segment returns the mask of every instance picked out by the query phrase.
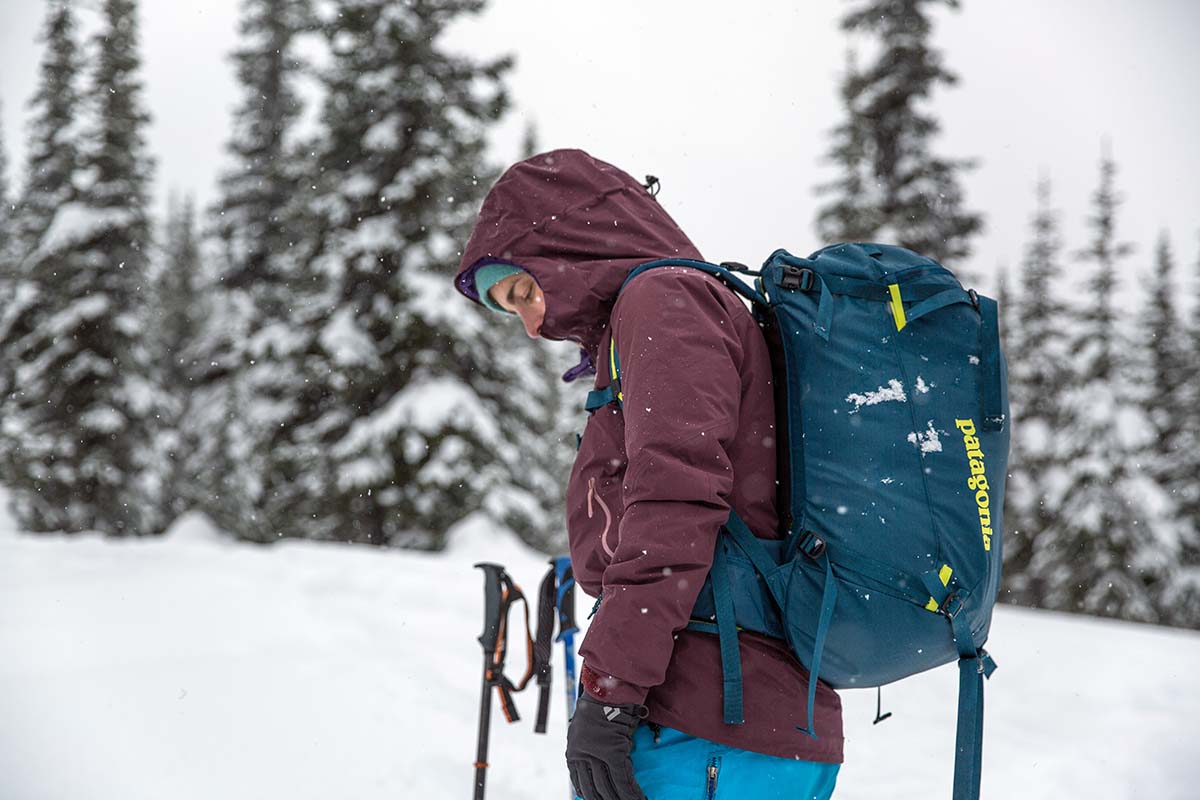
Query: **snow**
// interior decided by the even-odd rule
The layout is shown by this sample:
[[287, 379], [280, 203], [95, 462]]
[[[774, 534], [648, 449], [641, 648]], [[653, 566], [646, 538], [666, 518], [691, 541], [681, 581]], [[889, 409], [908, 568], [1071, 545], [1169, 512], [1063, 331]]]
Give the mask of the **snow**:
[[[163, 538], [129, 539], [17, 533], [6, 513], [0, 513], [0, 796], [6, 799], [85, 798], [91, 800], [309, 798], [462, 798], [471, 793], [480, 681], [481, 574], [471, 566], [480, 561], [502, 562], [529, 594], [535, 594], [547, 560], [478, 514], [452, 528], [446, 553], [428, 554], [295, 540], [268, 546], [234, 543], [197, 513], [181, 517]], [[988, 647], [1000, 667], [986, 686], [984, 798], [1192, 798], [1200, 776], [1194, 738], [1200, 698], [1192, 673], [1200, 658], [1200, 633], [1003, 607], [996, 612]], [[884, 689], [882, 708], [894, 717], [876, 726], [874, 690], [842, 691], [848, 742], [836, 798], [950, 797], [958, 671], [950, 665]], [[560, 645], [556, 645], [549, 734], [532, 734], [536, 689], [516, 695], [522, 721], [508, 726], [494, 706], [487, 797], [498, 800], [566, 797]], [[520, 645], [511, 647], [510, 672], [519, 673]], [[581, 624], [591, 603], [582, 594], [577, 602]]]
[[336, 310], [319, 335], [320, 344], [333, 358], [336, 363], [344, 366], [377, 364], [378, 360], [374, 343], [356, 323], [353, 309], [346, 307]]
[[110, 307], [110, 300], [107, 294], [94, 294], [72, 301], [66, 308], [51, 316], [44, 323], [47, 333], [51, 337], [57, 337], [71, 332], [85, 323], [96, 319], [106, 314]]
[[889, 401], [905, 402], [907, 398], [903, 385], [899, 379], [889, 379], [887, 387], [880, 387], [875, 391], [868, 391], [862, 394], [852, 393], [846, 397], [846, 402], [853, 403], [854, 407], [849, 413], [854, 415], [862, 406], [870, 406]]
[[26, 263], [32, 263], [45, 256], [85, 241], [104, 229], [121, 227], [130, 224], [133, 218], [131, 212], [126, 209], [98, 209], [82, 203], [65, 203], [58, 207], [48, 228], [40, 240], [38, 249], [25, 258]]
[[334, 446], [332, 453], [341, 458], [368, 448], [373, 443], [388, 439], [394, 432], [403, 428], [413, 428], [425, 433], [437, 432], [443, 425], [459, 420], [470, 420], [481, 428], [481, 434], [496, 438], [500, 435], [491, 415], [482, 406], [477, 396], [457, 379], [437, 378], [421, 382], [414, 382], [395, 394], [382, 408], [370, 415], [356, 420], [345, 437]]
[[919, 447], [921, 453], [924, 454], [936, 452], [942, 452], [943, 448], [939, 436], [939, 432], [934, 426], [932, 420], [927, 421], [927, 430], [920, 432], [910, 432], [906, 438], [908, 442]]

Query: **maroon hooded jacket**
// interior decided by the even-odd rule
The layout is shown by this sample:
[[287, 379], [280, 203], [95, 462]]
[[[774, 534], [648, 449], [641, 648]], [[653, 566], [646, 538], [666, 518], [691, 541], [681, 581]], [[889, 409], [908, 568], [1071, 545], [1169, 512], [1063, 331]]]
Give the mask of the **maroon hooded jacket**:
[[716, 538], [732, 507], [758, 536], [777, 539], [775, 417], [771, 367], [764, 337], [742, 299], [714, 277], [694, 269], [666, 267], [645, 272], [617, 294], [628, 273], [639, 264], [661, 257], [703, 257], [648, 191], [626, 173], [579, 150], [557, 150], [511, 166], [487, 195], [455, 281], [457, 289], [478, 303], [472, 272], [484, 263], [505, 262], [529, 271], [545, 294], [545, 316], [539, 336], [579, 343], [584, 359], [563, 380], [596, 370], [594, 389], [608, 386], [609, 337], [615, 336], [621, 365], [623, 411], [614, 402], [589, 415], [567, 487], [567, 524], [574, 573], [583, 590], [603, 598], [582, 646], [584, 686], [592, 695], [618, 703], [645, 702], [653, 722], [734, 747], [784, 757], [841, 763], [843, 742], [840, 698], [827, 684], [818, 684], [814, 739], [797, 729], [805, 724], [808, 674], [783, 642], [745, 632], [739, 636], [744, 683], [744, 724], [723, 723], [721, 662], [717, 636], [684, 629], [712, 562]]

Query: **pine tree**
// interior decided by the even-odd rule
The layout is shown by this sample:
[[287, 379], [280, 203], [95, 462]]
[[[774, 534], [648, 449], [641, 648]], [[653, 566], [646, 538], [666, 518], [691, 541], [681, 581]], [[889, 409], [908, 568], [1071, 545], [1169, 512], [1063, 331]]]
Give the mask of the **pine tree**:
[[[1186, 358], [1187, 335], [1176, 305], [1175, 265], [1167, 233], [1163, 230], [1157, 244], [1154, 267], [1145, 306], [1139, 318], [1140, 345], [1146, 356], [1137, 384], [1140, 406], [1151, 427], [1152, 435], [1136, 455], [1145, 473], [1162, 492], [1170, 506], [1160, 511], [1166, 529], [1155, 532], [1158, 538], [1167, 538], [1173, 553], [1187, 546], [1187, 525], [1180, 504], [1196, 476], [1180, 473], [1181, 453], [1179, 449], [1190, 409], [1184, 395], [1188, 369]], [[1187, 569], [1173, 559], [1171, 580], [1162, 589], [1158, 599], [1163, 621], [1188, 625], [1188, 603], [1180, 604], [1177, 596], [1179, 568]], [[1190, 624], [1200, 624], [1200, 617], [1191, 617]]]
[[[8, 179], [8, 162], [3, 129], [0, 125], [0, 308], [8, 308], [11, 304], [15, 287], [17, 252], [15, 237], [16, 233], [15, 214], [16, 205], [10, 194]], [[5, 388], [9, 383], [11, 370], [0, 356], [0, 398], [6, 393]], [[0, 321], [4, 313], [0, 312]]]
[[[14, 215], [16, 204], [10, 197], [8, 180], [7, 153], [2, 126], [0, 126], [0, 331], [5, 326], [7, 315], [5, 311], [14, 307], [13, 299], [16, 288], [18, 254], [15, 240], [16, 230]], [[3, 397], [7, 394], [12, 382], [13, 371], [12, 366], [0, 350], [0, 414], [3, 410]], [[3, 429], [0, 425], [0, 454], [4, 451]], [[0, 456], [0, 464], [4, 460]]]
[[139, 100], [136, 5], [129, 0], [107, 0], [103, 7], [103, 29], [95, 36], [96, 59], [90, 97], [95, 109], [82, 159], [83, 175], [70, 202], [52, 208], [52, 220], [25, 261], [40, 304], [36, 324], [30, 325], [15, 346], [26, 365], [17, 379], [12, 414], [19, 432], [13, 489], [15, 510], [24, 526], [32, 530], [99, 530], [120, 535], [152, 533], [159, 530], [157, 476], [152, 472], [151, 425], [160, 398], [153, 385], [145, 342], [147, 251], [152, 243], [146, 209], [146, 189], [152, 167], [141, 132], [148, 119]]
[[524, 160], [532, 157], [541, 151], [535, 122], [531, 119], [526, 124], [521, 146], [521, 158]]
[[1006, 489], [1006, 538], [1004, 554], [1004, 599], [1015, 604], [1041, 606], [1047, 601], [1044, 581], [1033, 568], [1034, 554], [1050, 551], [1042, 538], [1058, 516], [1059, 497], [1050, 491], [1061, 484], [1064, 463], [1062, 434], [1071, 424], [1064, 394], [1072, 378], [1069, 334], [1070, 309], [1059, 299], [1057, 283], [1062, 275], [1058, 212], [1052, 208], [1050, 179], [1042, 176], [1036, 187], [1036, 210], [1031, 219], [1030, 236], [1020, 274], [1021, 297], [1016, 310], [1019, 345], [1008, 356], [1013, 425], [1010, 476]]
[[[1200, 364], [1200, 291], [1193, 302], [1191, 321], [1187, 324], [1182, 346], [1184, 374], [1178, 390], [1178, 404], [1182, 420], [1175, 439], [1174, 456], [1169, 466], [1174, 472], [1172, 481], [1173, 499], [1178, 510], [1181, 539], [1178, 564], [1172, 584], [1162, 597], [1163, 608], [1169, 609], [1171, 623], [1192, 628], [1200, 628], [1200, 482], [1195, 477], [1200, 474], [1200, 380], [1196, 376], [1196, 365]], [[1195, 263], [1195, 288], [1200, 290], [1200, 256]]]
[[318, 493], [295, 480], [300, 464], [319, 461], [321, 455], [310, 445], [296, 447], [295, 432], [313, 401], [314, 377], [305, 371], [306, 354], [313, 346], [324, 280], [311, 262], [317, 236], [306, 206], [314, 184], [312, 149], [298, 140], [294, 129], [304, 109], [295, 85], [308, 66], [298, 54], [299, 39], [316, 26], [309, 0], [243, 0], [240, 28], [241, 44], [232, 56], [243, 93], [228, 149], [235, 163], [221, 178], [221, 198], [214, 209], [216, 252], [202, 278], [206, 322], [185, 359], [194, 366], [196, 413], [188, 415], [184, 439], [198, 442], [185, 473], [194, 479], [198, 503], [223, 528], [249, 540], [264, 542], [303, 533], [289, 522], [310, 517]]
[[58, 275], [65, 274], [68, 264], [56, 245], [67, 229], [46, 236], [58, 210], [70, 206], [78, 194], [79, 168], [77, 117], [80, 101], [78, 86], [80, 62], [74, 17], [67, 3], [50, 3], [40, 38], [44, 45], [38, 86], [30, 103], [31, 118], [23, 183], [12, 224], [14, 231], [12, 271], [8, 297], [0, 314], [0, 362], [3, 366], [3, 405], [0, 409], [4, 435], [0, 442], [0, 466], [19, 520], [37, 530], [55, 529], [56, 519], [32, 520], [43, 478], [52, 473], [46, 428], [51, 424], [46, 409], [53, 382], [46, 354], [51, 345], [46, 327], [60, 316]]
[[[0, 127], [0, 280], [7, 286], [11, 277], [12, 261], [15, 257], [14, 237], [15, 233], [14, 219], [15, 205], [10, 197], [8, 177], [7, 150], [2, 127]], [[7, 293], [0, 296], [7, 298]], [[3, 107], [0, 102], [0, 113]]]
[[1133, 248], [1116, 237], [1116, 219], [1120, 201], [1115, 188], [1116, 164], [1106, 152], [1101, 162], [1100, 184], [1093, 196], [1092, 241], [1080, 256], [1095, 265], [1087, 287], [1086, 307], [1080, 315], [1071, 351], [1076, 373], [1066, 400], [1071, 422], [1061, 443], [1067, 471], [1061, 492], [1052, 492], [1057, 518], [1041, 532], [1028, 569], [1044, 593], [1041, 603], [1047, 607], [1152, 622], [1162, 620], [1157, 598], [1165, 587], [1174, 555], [1169, 520], [1161, 516], [1170, 503], [1136, 458], [1153, 431], [1137, 404], [1132, 384], [1135, 365], [1130, 363], [1131, 348], [1113, 305], [1119, 266]]
[[160, 469], [164, 477], [164, 512], [172, 520], [198, 502], [197, 492], [187, 469], [188, 455], [200, 449], [202, 440], [187, 423], [196, 411], [193, 388], [197, 366], [193, 361], [194, 346], [201, 321], [198, 282], [201, 260], [193, 200], [189, 196], [181, 202], [172, 197], [169, 203], [162, 254], [153, 281], [153, 302], [150, 315], [154, 332], [154, 360], [157, 366], [156, 379], [169, 402], [163, 416], [158, 443], [160, 451]]
[[1141, 400], [1146, 415], [1152, 423], [1155, 435], [1148, 456], [1152, 461], [1150, 470], [1156, 480], [1173, 492], [1182, 481], [1175, 467], [1178, 457], [1177, 449], [1187, 410], [1183, 392], [1187, 374], [1186, 350], [1187, 336], [1176, 305], [1175, 265], [1168, 236], [1164, 230], [1160, 235], [1156, 250], [1154, 268], [1146, 303], [1140, 318], [1141, 336], [1149, 355]]
[[327, 474], [301, 477], [323, 489], [317, 518], [307, 526], [314, 534], [353, 541], [420, 547], [439, 547], [444, 530], [508, 486], [517, 495], [511, 476], [520, 449], [533, 443], [509, 439], [530, 367], [530, 348], [504, 352], [491, 311], [461, 306], [448, 280], [491, 174], [483, 161], [485, 127], [501, 114], [507, 101], [499, 83], [509, 61], [482, 63], [442, 51], [439, 33], [460, 15], [481, 10], [481, 0], [418, 0], [402, 5], [384, 0], [339, 0], [326, 26], [332, 57], [323, 77], [327, 97], [322, 113], [320, 206], [324, 215], [320, 264], [336, 280], [311, 371], [328, 393], [309, 426], [301, 430], [326, 458]]
[[75, 31], [76, 23], [68, 2], [48, 2], [46, 18], [41, 36], [45, 49], [40, 69], [40, 83], [30, 103], [31, 115], [24, 178], [15, 225], [18, 250], [25, 256], [36, 250], [56, 211], [62, 206], [75, 199], [80, 166], [78, 121], [81, 102], [79, 84], [82, 62]]
[[860, 70], [851, 56], [840, 90], [848, 119], [834, 130], [835, 143], [827, 157], [842, 171], [839, 178], [818, 188], [823, 193], [833, 193], [833, 199], [819, 211], [817, 226], [820, 238], [827, 241], [878, 241], [894, 243], [928, 255], [961, 272], [958, 264], [971, 253], [970, 238], [982, 229], [981, 215], [963, 209], [964, 197], [958, 174], [974, 165], [972, 161], [934, 156], [930, 143], [941, 127], [935, 117], [921, 106], [939, 86], [953, 86], [958, 78], [943, 65], [941, 54], [928, 45], [932, 29], [930, 6], [938, 3], [957, 9], [957, 0], [866, 0], [844, 16], [840, 25], [846, 32], [871, 34], [878, 39], [881, 49], [875, 62]]

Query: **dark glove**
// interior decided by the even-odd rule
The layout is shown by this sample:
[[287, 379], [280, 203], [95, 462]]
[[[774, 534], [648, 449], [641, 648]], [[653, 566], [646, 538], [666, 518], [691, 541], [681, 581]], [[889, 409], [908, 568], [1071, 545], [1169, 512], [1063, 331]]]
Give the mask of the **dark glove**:
[[592, 698], [585, 693], [578, 698], [575, 712], [568, 726], [566, 757], [571, 781], [577, 795], [585, 800], [647, 800], [634, 776], [631, 758], [633, 732], [648, 713], [646, 706], [637, 704], [610, 705]]

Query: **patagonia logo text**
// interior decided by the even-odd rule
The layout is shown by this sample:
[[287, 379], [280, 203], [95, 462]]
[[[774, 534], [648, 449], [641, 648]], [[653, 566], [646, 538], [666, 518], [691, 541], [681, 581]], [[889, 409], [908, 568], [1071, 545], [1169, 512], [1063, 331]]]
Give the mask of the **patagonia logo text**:
[[962, 432], [971, 474], [967, 481], [968, 487], [975, 492], [975, 500], [977, 507], [983, 543], [985, 551], [990, 551], [992, 533], [989, 488], [984, 459], [973, 420], [955, 419], [956, 427]]

